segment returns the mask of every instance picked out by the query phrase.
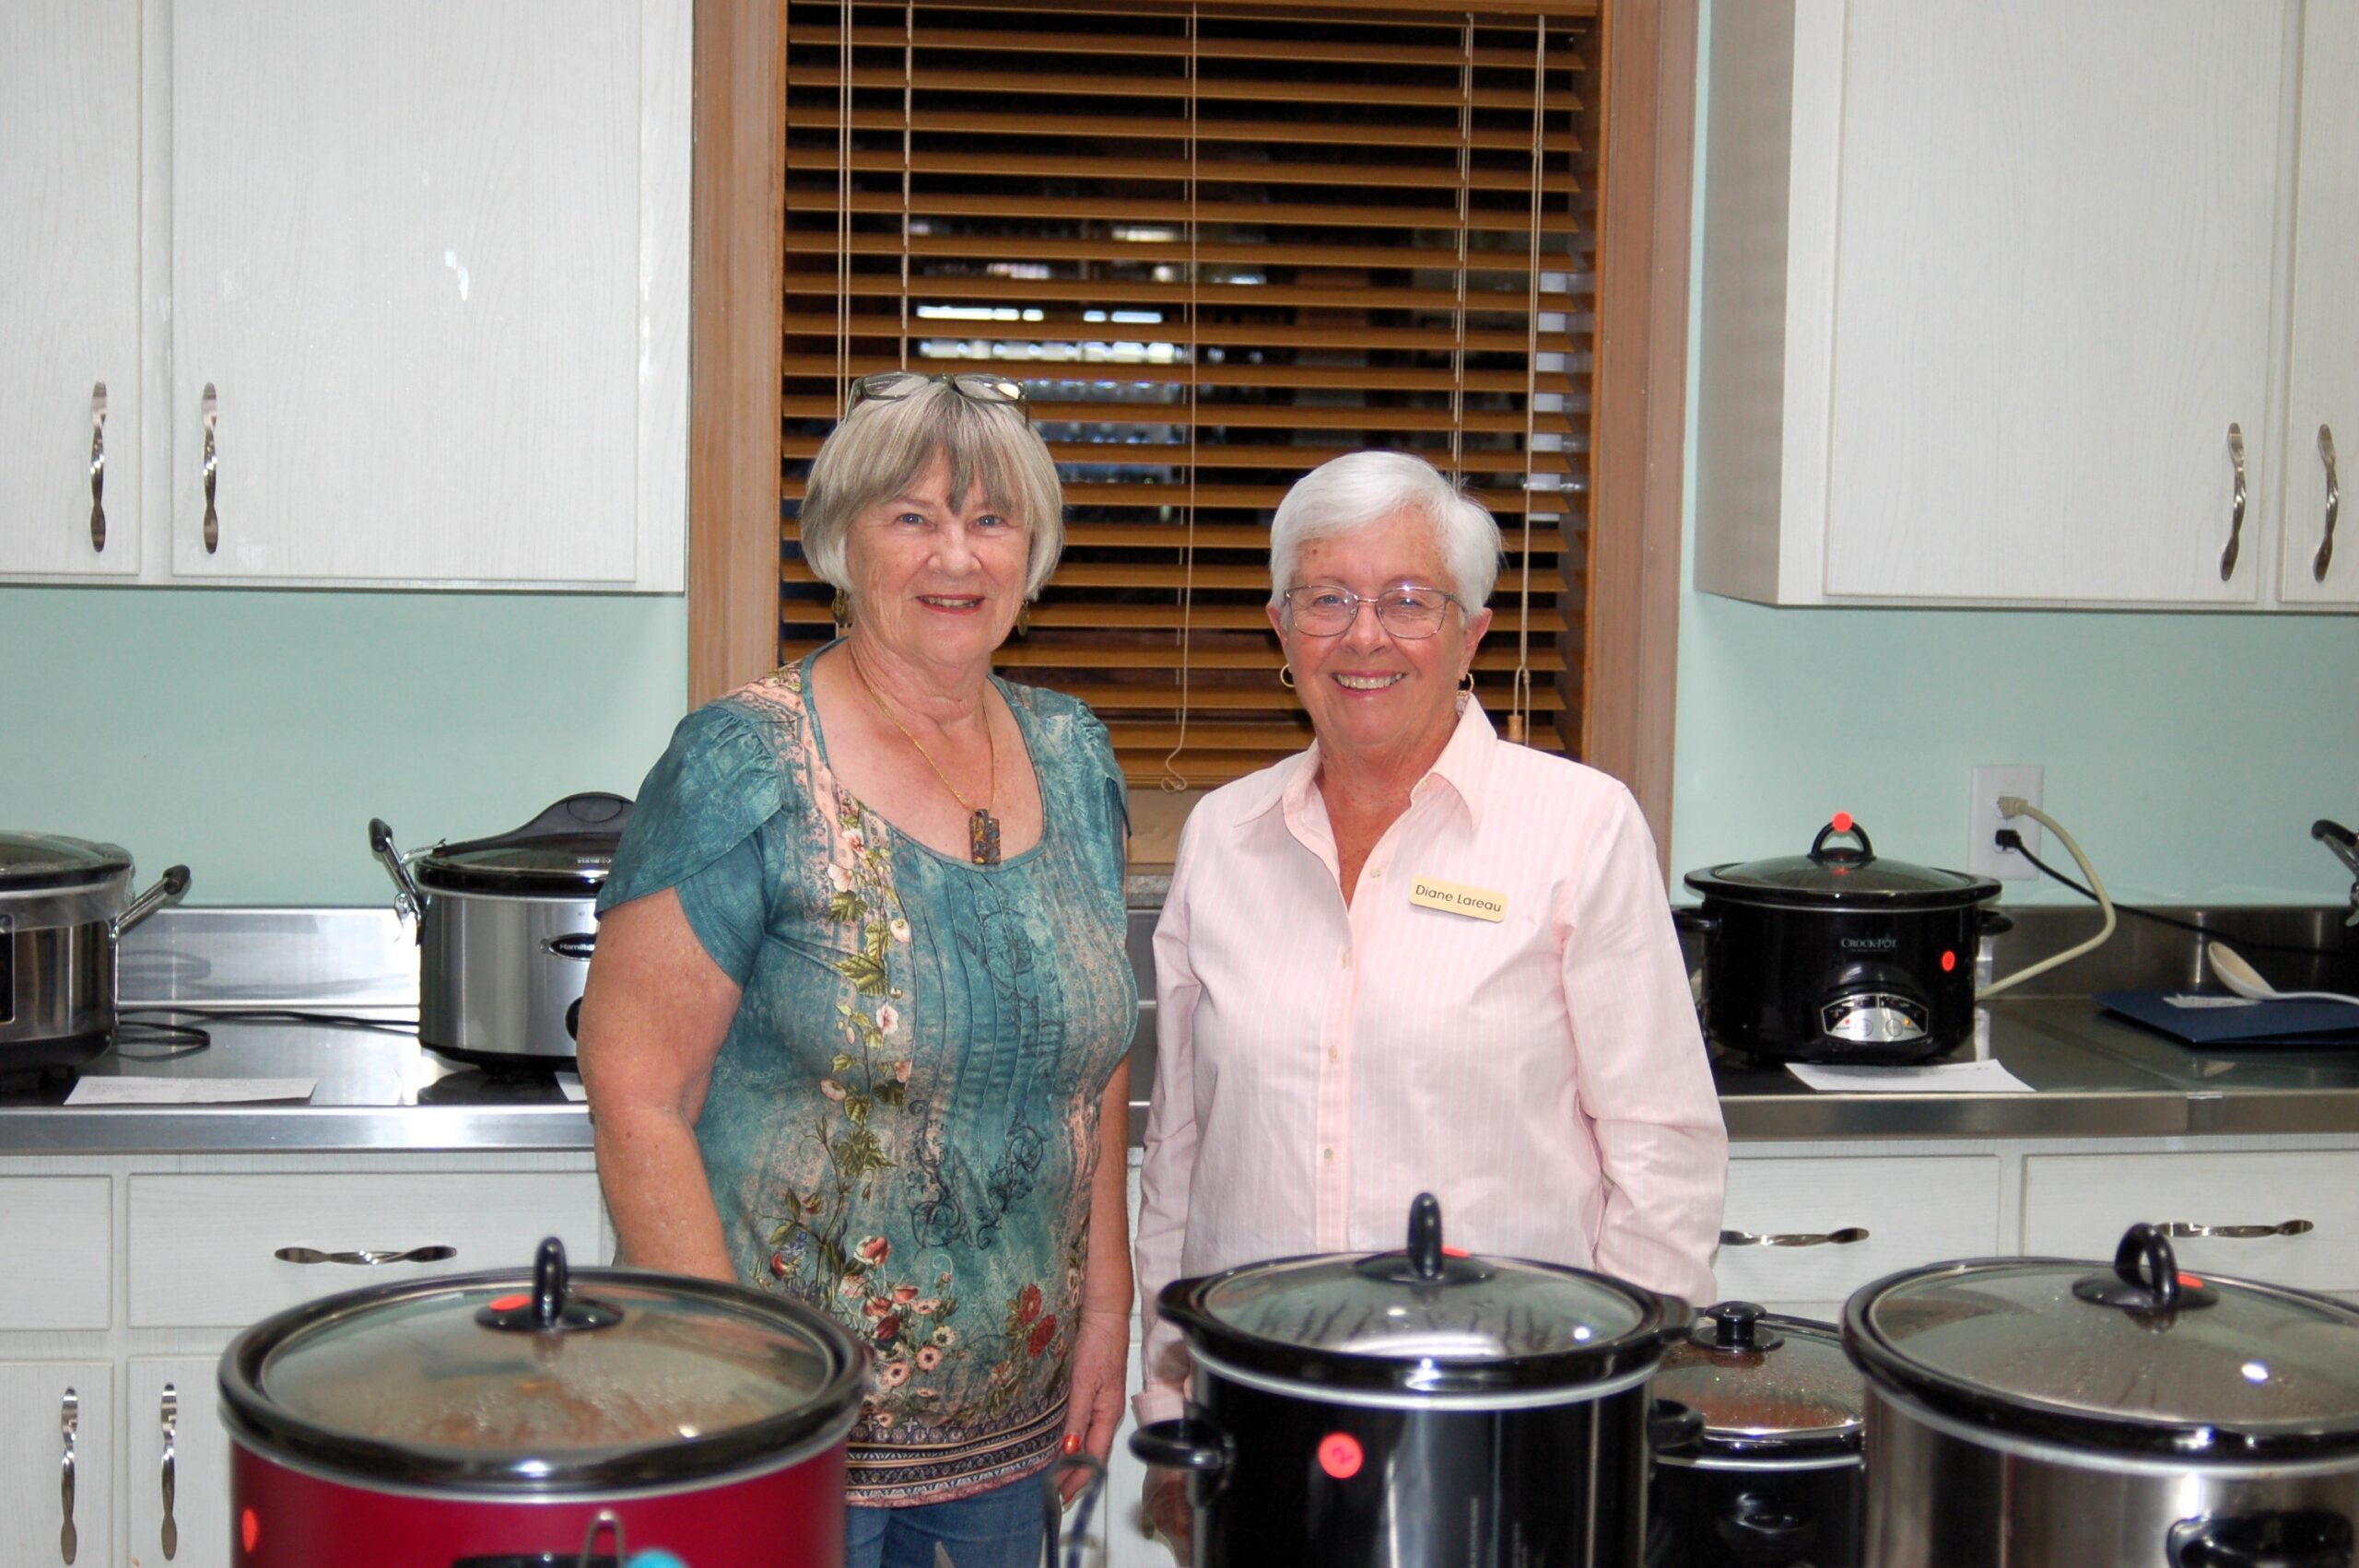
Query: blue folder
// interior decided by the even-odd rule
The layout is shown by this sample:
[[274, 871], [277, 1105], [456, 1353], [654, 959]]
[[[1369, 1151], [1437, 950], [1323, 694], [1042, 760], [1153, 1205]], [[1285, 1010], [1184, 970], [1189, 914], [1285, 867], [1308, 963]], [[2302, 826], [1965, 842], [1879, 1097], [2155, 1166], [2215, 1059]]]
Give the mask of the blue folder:
[[2359, 1008], [2344, 1003], [2301, 1000], [2258, 1001], [2234, 1005], [2178, 1006], [2167, 999], [2189, 993], [2153, 991], [2110, 991], [2095, 993], [2094, 1000], [2107, 1009], [2195, 1047], [2236, 1047], [2293, 1045], [2311, 1047], [2359, 1044]]

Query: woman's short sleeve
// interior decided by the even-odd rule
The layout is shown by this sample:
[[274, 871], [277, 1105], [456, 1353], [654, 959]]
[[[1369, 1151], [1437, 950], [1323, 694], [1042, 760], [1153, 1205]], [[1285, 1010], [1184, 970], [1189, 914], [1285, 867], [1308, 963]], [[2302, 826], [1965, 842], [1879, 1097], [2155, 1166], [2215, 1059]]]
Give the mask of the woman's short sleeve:
[[643, 782], [597, 905], [601, 912], [670, 887], [676, 890], [692, 928], [716, 963], [741, 985], [747, 979], [767, 923], [766, 877], [755, 835], [783, 807], [787, 783], [776, 749], [745, 717], [718, 703], [699, 708], [682, 720], [665, 752]]

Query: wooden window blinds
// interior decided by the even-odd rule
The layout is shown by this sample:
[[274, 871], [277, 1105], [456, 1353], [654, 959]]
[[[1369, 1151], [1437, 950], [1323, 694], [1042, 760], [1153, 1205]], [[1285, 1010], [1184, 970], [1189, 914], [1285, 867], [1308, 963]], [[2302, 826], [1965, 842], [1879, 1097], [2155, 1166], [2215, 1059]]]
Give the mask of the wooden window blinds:
[[1506, 731], [1567, 755], [1579, 743], [1593, 327], [1596, 18], [1585, 14], [1491, 15], [1371, 7], [886, 4], [797, 3], [788, 8], [780, 659], [794, 659], [829, 635], [829, 593], [801, 559], [793, 521], [809, 463], [854, 377], [880, 369], [989, 370], [1019, 379], [1067, 486], [1067, 550], [1025, 634], [1001, 650], [1003, 673], [1084, 697], [1107, 722], [1133, 782], [1205, 787], [1243, 775], [1309, 743], [1308, 721], [1273, 677], [1281, 657], [1266, 622], [1268, 519], [1287, 485], [1321, 460], [1362, 447], [1413, 449], [1462, 479], [1498, 518], [1508, 548], [1476, 683]]

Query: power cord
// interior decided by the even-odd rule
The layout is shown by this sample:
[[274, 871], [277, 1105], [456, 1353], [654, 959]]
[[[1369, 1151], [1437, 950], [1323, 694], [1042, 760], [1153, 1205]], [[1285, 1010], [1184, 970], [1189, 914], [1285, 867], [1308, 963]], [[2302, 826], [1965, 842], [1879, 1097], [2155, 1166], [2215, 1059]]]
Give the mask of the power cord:
[[[2327, 951], [2314, 945], [2294, 945], [2263, 942], [2147, 908], [2116, 903], [2115, 907], [2119, 913], [2210, 938], [2232, 938], [2238, 951], [2270, 953], [2317, 958]], [[2085, 898], [2095, 901], [2098, 895], [2074, 878], [2048, 865], [2026, 848], [2017, 830], [2002, 827], [1995, 834], [1995, 841], [2001, 848], [2019, 853], [2040, 872]]]
[[[1987, 999], [2095, 950], [2109, 939], [2118, 926], [2115, 907], [2097, 872], [2066, 828], [2060, 823], [2019, 796], [2001, 796], [1996, 805], [2002, 819], [2027, 817], [2048, 828], [2067, 848], [2087, 880], [2103, 914], [2102, 927], [2093, 938], [1977, 989], [1977, 1000]], [[2001, 843], [2011, 834], [2003, 828], [1998, 837]]]
[[193, 1029], [194, 1025], [175, 1021], [188, 1018], [208, 1023], [228, 1022], [260, 1024], [317, 1024], [414, 1036], [418, 1029], [415, 1021], [289, 1009], [216, 1009], [170, 1006], [147, 1006], [120, 1009], [119, 1018], [157, 1029]]

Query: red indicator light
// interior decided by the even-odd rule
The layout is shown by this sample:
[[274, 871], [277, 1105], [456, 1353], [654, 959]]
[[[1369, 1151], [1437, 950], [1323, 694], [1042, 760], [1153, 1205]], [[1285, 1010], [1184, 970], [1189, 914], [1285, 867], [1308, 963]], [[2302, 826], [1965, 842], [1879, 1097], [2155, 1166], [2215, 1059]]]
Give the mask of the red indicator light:
[[255, 1549], [259, 1534], [258, 1518], [253, 1509], [246, 1508], [241, 1511], [240, 1525], [240, 1536], [244, 1550], [250, 1555]]
[[2177, 1281], [2182, 1288], [2192, 1290], [2201, 1290], [2205, 1288], [2205, 1282], [2201, 1277], [2183, 1271], [2177, 1274]]
[[1348, 1480], [1356, 1475], [1362, 1467], [1364, 1456], [1361, 1445], [1350, 1434], [1338, 1432], [1330, 1434], [1321, 1440], [1317, 1450], [1320, 1465], [1327, 1476], [1339, 1480]]
[[1461, 1247], [1444, 1246], [1441, 1250], [1446, 1256], [1457, 1258], [1465, 1258], [1470, 1256], [1468, 1250]]
[[1956, 962], [1956, 955], [1954, 950], [1944, 950], [1941, 955], [1940, 962], [1941, 967], [1944, 973], [1954, 971]]
[[1838, 812], [1833, 815], [1832, 825], [1836, 832], [1848, 834], [1852, 831], [1854, 820], [1848, 812]]
[[530, 1305], [533, 1299], [528, 1293], [517, 1293], [493, 1299], [488, 1305], [490, 1310], [502, 1313], [515, 1310]]

